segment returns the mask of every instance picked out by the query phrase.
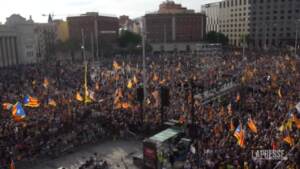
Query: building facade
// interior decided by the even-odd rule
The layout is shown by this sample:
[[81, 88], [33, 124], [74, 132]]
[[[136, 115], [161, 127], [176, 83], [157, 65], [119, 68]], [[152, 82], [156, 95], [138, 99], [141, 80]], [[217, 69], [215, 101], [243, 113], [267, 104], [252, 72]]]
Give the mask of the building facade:
[[212, 3], [202, 6], [202, 14], [203, 12], [206, 16], [206, 33], [213, 31], [218, 32], [219, 30], [219, 20], [220, 14], [219, 16], [220, 11], [219, 4], [217, 1], [216, 3]]
[[184, 8], [181, 4], [177, 4], [173, 1], [167, 0], [166, 1], [160, 4], [159, 8], [158, 13], [163, 14], [168, 14], [185, 13], [194, 13], [194, 10], [190, 10], [185, 7]]
[[129, 18], [129, 16], [123, 15], [119, 17], [119, 26], [121, 30], [126, 30], [132, 32], [133, 32], [133, 29], [134, 21]]
[[[295, 44], [296, 31], [297, 19], [300, 19], [300, 0], [224, 0], [219, 3], [219, 31], [225, 34], [229, 39], [229, 43], [236, 46], [241, 46], [243, 41], [245, 41], [249, 47], [262, 48], [273, 48], [291, 46]], [[208, 18], [212, 17], [210, 13], [206, 13]], [[299, 25], [298, 30], [299, 32]]]
[[[103, 51], [108, 51], [115, 46], [116, 46], [118, 37], [119, 25], [119, 20], [117, 17], [109, 16], [101, 16], [95, 12], [90, 12], [79, 16], [75, 16], [69, 17], [67, 19], [69, 31], [70, 40], [76, 43], [79, 49], [81, 42], [82, 36], [81, 31], [83, 30], [85, 38], [86, 49], [92, 51], [94, 57], [100, 56]], [[101, 49], [101, 53], [100, 52]]]
[[[206, 22], [205, 15], [201, 13], [196, 13], [192, 11], [185, 8], [178, 4], [176, 4], [172, 1], [167, 1], [162, 3], [158, 12], [146, 14], [144, 17], [144, 21], [146, 32], [147, 40], [152, 46], [152, 48], [158, 48], [157, 45], [163, 51], [166, 47], [170, 48], [170, 43], [175, 52], [178, 47], [183, 45], [187, 52], [191, 49], [190, 44], [193, 43], [198, 43], [204, 39], [205, 33], [205, 28]], [[173, 11], [171, 7], [175, 7]]]
[[19, 64], [20, 56], [18, 52], [17, 37], [17, 35], [15, 31], [13, 31], [9, 30], [6, 26], [1, 25], [0, 28], [0, 68], [3, 67], [12, 66], [18, 64]]
[[31, 18], [28, 20], [19, 15], [14, 14], [7, 18], [6, 24], [0, 26], [0, 33], [1, 45], [0, 51], [1, 55], [0, 59], [1, 63], [0, 66], [2, 67], [13, 66], [19, 64], [29, 64], [37, 62], [37, 57], [36, 44], [34, 30], [35, 25]]

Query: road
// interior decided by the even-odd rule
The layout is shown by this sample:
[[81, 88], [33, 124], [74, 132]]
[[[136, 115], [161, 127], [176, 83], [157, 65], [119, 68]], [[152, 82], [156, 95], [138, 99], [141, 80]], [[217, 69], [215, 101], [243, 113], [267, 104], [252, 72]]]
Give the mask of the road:
[[66, 169], [78, 169], [80, 165], [84, 163], [88, 159], [93, 156], [94, 153], [98, 153], [101, 159], [105, 159], [111, 165], [111, 169], [125, 169], [125, 166], [121, 159], [123, 158], [128, 168], [133, 169], [138, 169], [133, 164], [131, 155], [135, 152], [141, 151], [142, 145], [142, 141], [107, 141], [105, 142], [96, 144], [82, 147], [76, 150], [72, 153], [64, 155], [55, 159], [46, 159], [40, 160], [33, 164], [25, 164], [21, 166], [18, 166], [18, 169], [58, 169], [63, 166]]

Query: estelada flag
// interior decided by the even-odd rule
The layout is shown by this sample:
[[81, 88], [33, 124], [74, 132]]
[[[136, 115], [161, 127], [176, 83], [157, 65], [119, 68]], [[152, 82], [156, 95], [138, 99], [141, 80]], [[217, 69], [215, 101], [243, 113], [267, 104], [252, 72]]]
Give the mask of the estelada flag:
[[257, 128], [254, 122], [250, 116], [248, 119], [248, 120], [247, 124], [249, 128], [252, 132], [257, 133]]
[[245, 132], [242, 128], [240, 124], [236, 129], [234, 133], [234, 136], [237, 140], [238, 145], [243, 148], [245, 147], [245, 139], [244, 141], [245, 137]]
[[28, 95], [24, 97], [24, 106], [29, 107], [35, 108], [40, 106], [40, 103], [38, 99], [30, 96]]
[[13, 117], [15, 121], [19, 121], [23, 120], [26, 116], [26, 114], [21, 104], [21, 103], [18, 102], [13, 106], [12, 111], [12, 117]]
[[294, 145], [294, 139], [289, 135], [285, 137], [284, 136], [283, 141], [287, 143], [291, 146]]

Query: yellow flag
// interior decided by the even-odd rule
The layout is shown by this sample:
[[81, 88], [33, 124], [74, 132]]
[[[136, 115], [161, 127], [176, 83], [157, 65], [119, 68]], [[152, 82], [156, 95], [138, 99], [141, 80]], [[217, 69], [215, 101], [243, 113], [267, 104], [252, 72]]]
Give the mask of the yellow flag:
[[134, 74], [133, 81], [136, 85], [138, 82], [138, 80]]
[[121, 69], [121, 66], [115, 61], [113, 61], [113, 69], [116, 71]]
[[127, 88], [130, 89], [133, 87], [132, 80], [129, 80], [127, 84]]

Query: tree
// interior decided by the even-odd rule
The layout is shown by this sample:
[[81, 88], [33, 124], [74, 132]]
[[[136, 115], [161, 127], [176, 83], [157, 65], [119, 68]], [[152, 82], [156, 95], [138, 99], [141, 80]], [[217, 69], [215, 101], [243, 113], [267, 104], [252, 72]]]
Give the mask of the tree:
[[206, 41], [209, 43], [221, 43], [223, 45], [227, 45], [229, 40], [227, 36], [222, 33], [213, 31], [211, 31], [207, 33], [206, 37]]
[[140, 35], [129, 31], [123, 30], [120, 35], [119, 39], [118, 40], [119, 47], [120, 47], [128, 51], [134, 51], [139, 44], [141, 44], [142, 38]]

